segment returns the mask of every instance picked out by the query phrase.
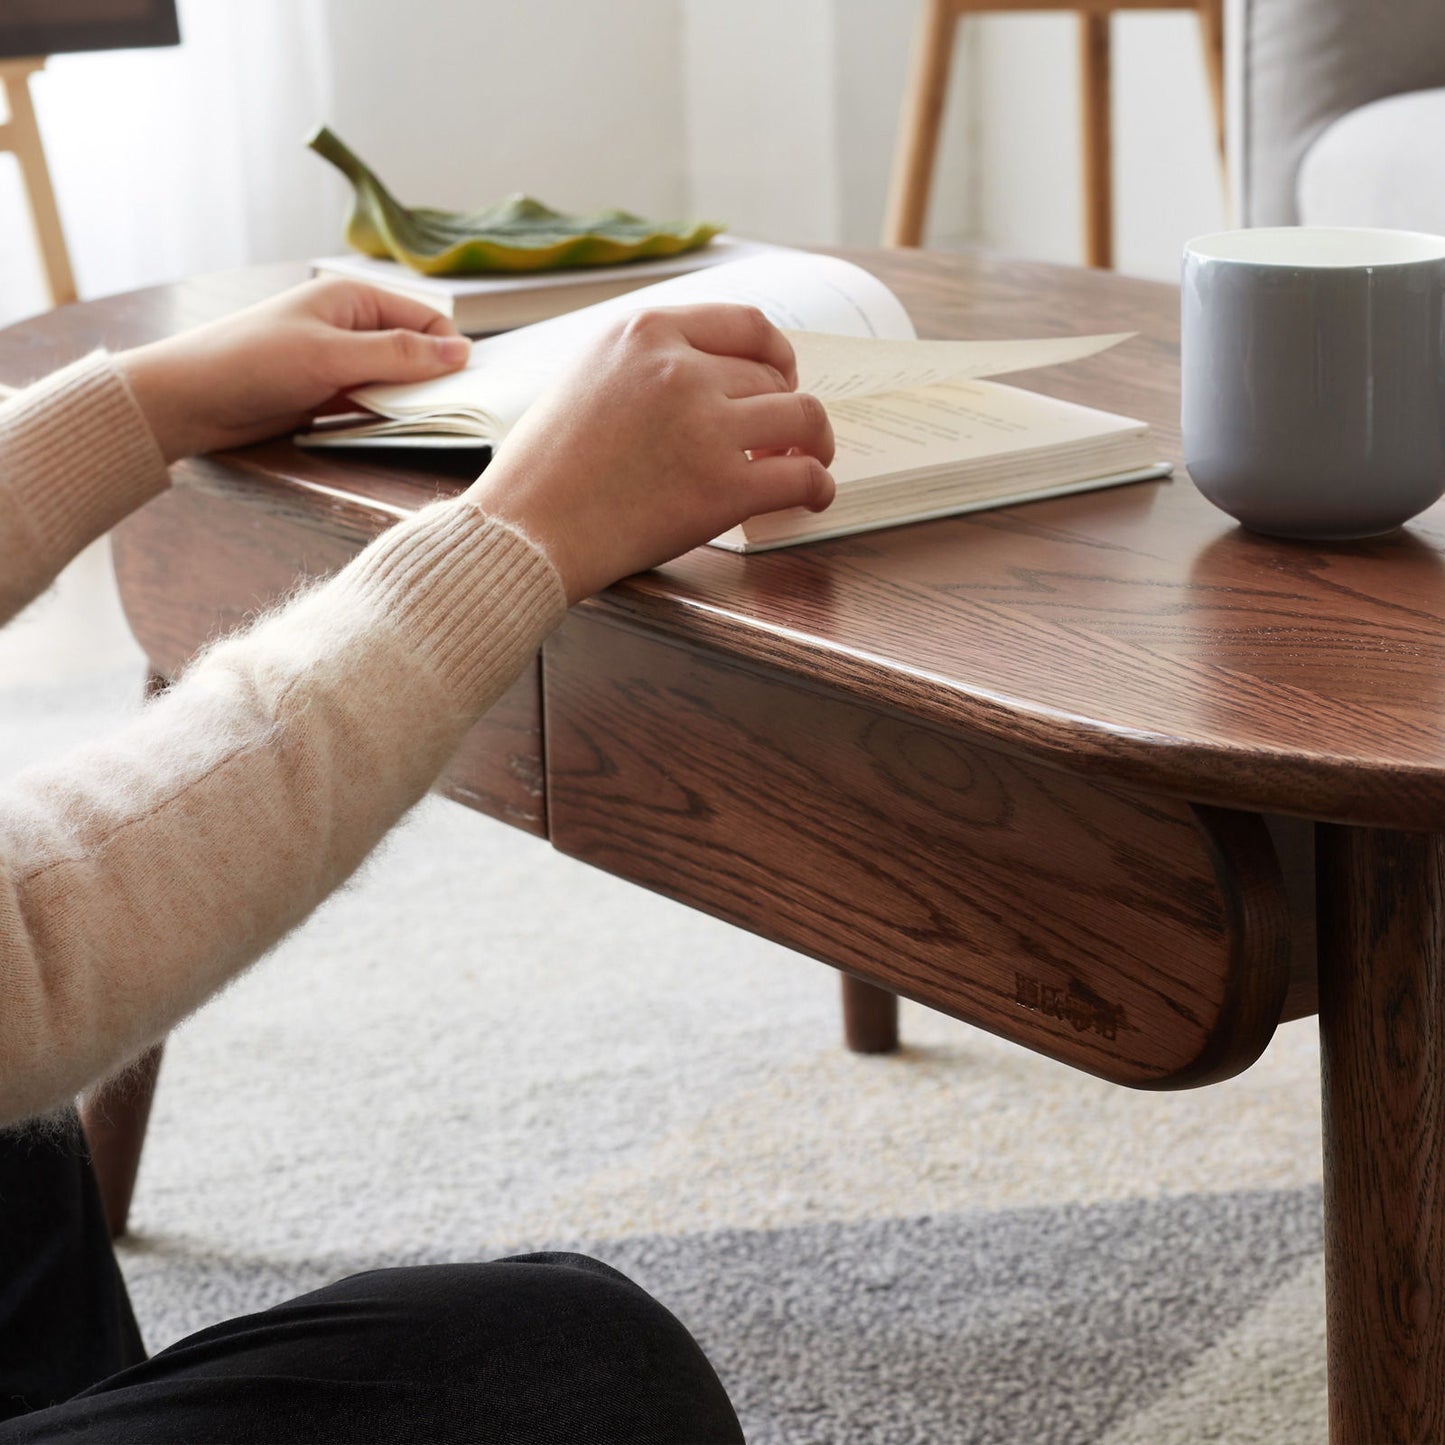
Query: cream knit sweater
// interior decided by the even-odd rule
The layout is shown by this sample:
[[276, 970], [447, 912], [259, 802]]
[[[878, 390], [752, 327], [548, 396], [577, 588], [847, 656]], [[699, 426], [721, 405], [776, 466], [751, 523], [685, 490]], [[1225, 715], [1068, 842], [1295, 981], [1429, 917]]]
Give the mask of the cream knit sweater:
[[[392, 824], [427, 791], [469, 726], [519, 673], [566, 611], [562, 585], [550, 562], [528, 540], [462, 499], [430, 505], [380, 538], [336, 576], [251, 628], [210, 648], [127, 729], [0, 787], [0, 1125], [46, 1111], [136, 1055], [278, 940], [348, 876]], [[0, 405], [0, 624], [21, 610], [79, 549], [169, 484], [163, 459], [127, 384], [109, 360], [97, 355]]]

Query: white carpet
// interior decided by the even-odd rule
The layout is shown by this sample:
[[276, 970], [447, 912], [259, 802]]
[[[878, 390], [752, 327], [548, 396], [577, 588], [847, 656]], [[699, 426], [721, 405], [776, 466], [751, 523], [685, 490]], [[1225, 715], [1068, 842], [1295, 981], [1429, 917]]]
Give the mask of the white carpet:
[[[354, 885], [174, 1037], [169, 1046], [123, 1261], [151, 1347], [231, 1312], [259, 1306], [352, 1268], [582, 1243], [647, 1283], [693, 1327], [714, 1359], [755, 1443], [1104, 1441], [1116, 1445], [1214, 1440], [1297, 1445], [1323, 1438], [1323, 1345], [1319, 1250], [1318, 1058], [1312, 1023], [1287, 1026], [1252, 1072], [1216, 1089], [1173, 1095], [1135, 1094], [1098, 1082], [919, 1008], [905, 1007], [903, 1053], [862, 1059], [841, 1050], [835, 976], [818, 965], [568, 861], [533, 840], [437, 799], [417, 811]], [[61, 748], [129, 704], [130, 673], [0, 690], [0, 751], [6, 770]]]

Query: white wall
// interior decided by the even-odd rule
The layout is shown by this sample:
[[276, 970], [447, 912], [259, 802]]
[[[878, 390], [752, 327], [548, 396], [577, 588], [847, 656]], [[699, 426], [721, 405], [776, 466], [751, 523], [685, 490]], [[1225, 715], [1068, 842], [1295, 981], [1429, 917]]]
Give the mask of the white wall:
[[685, 77], [687, 154], [691, 205], [698, 214], [727, 223], [736, 232], [766, 239], [822, 244], [836, 236], [840, 225], [839, 171], [836, 154], [833, 0], [727, 0], [684, 0], [682, 68]]
[[579, 210], [616, 206], [658, 216], [678, 216], [686, 209], [683, 85], [680, 67], [681, 18], [678, 0], [412, 0], [328, 0], [328, 19], [332, 73], [332, 126], [407, 202], [465, 208], [523, 190], [560, 209]]

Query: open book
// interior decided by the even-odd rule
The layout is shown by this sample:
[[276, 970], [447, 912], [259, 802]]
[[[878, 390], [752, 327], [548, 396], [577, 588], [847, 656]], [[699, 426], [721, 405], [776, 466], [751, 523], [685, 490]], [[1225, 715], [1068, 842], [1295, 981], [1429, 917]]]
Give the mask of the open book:
[[834, 257], [781, 252], [711, 268], [476, 344], [466, 369], [428, 383], [362, 388], [351, 397], [365, 412], [328, 420], [299, 440], [305, 445], [474, 446], [499, 444], [528, 407], [582, 349], [615, 319], [645, 306], [731, 300], [756, 305], [788, 333], [798, 356], [799, 386], [823, 400], [835, 428], [837, 500], [823, 514], [794, 509], [755, 516], [714, 543], [747, 552], [1018, 501], [1167, 475], [1170, 468], [1156, 461], [1147, 428], [1139, 422], [981, 379], [1081, 359], [1127, 339], [1124, 335], [1005, 341], [919, 341], [900, 301], [872, 274]]

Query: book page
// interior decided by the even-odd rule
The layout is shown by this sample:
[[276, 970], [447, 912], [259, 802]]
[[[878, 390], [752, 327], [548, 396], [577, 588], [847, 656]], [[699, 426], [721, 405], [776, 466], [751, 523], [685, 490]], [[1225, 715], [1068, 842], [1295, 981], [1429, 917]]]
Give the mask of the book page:
[[1018, 450], [1061, 446], [1098, 437], [1131, 432], [1143, 437], [1148, 429], [1140, 422], [987, 381], [964, 381], [933, 386], [910, 392], [852, 398], [828, 405], [838, 449], [831, 471], [839, 487], [897, 473], [949, 467]]
[[799, 387], [829, 404], [851, 397], [897, 392], [1055, 365], [1091, 357], [1130, 338], [1134, 333], [1005, 341], [902, 341], [809, 333], [789, 333], [798, 359]]
[[426, 383], [364, 387], [351, 395], [360, 405], [396, 420], [440, 415], [474, 421], [482, 438], [499, 441], [545, 388], [616, 319], [651, 306], [673, 306], [707, 301], [757, 305], [780, 329], [898, 340], [915, 335], [907, 313], [892, 292], [872, 274], [838, 258], [782, 251], [674, 278], [557, 318], [478, 342], [465, 370]]

